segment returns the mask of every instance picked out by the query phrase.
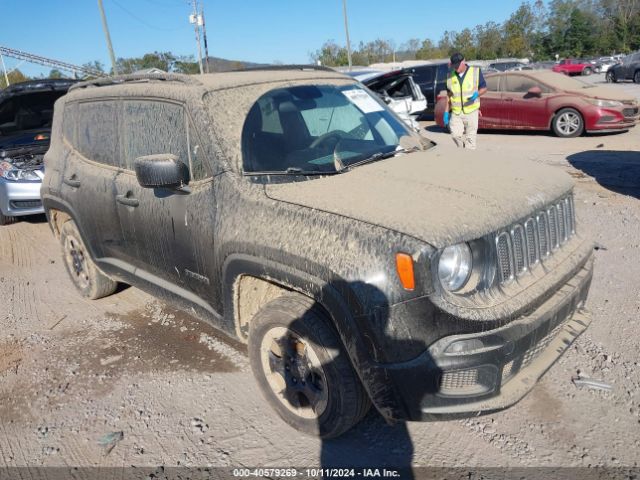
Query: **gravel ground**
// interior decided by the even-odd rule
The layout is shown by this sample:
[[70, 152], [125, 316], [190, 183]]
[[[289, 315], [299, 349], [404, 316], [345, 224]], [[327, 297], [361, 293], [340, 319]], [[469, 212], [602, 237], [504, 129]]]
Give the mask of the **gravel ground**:
[[[626, 133], [559, 139], [547, 134], [480, 134], [478, 148], [526, 165], [528, 161], [541, 162], [566, 171], [575, 178], [579, 230], [597, 242], [595, 275], [587, 305], [595, 317], [590, 327], [522, 402], [502, 413], [463, 420], [388, 426], [372, 411], [363, 423], [340, 439], [324, 443], [297, 433], [282, 422], [262, 399], [248, 367], [243, 347], [218, 335], [215, 330], [131, 287], [98, 301], [81, 300], [68, 279], [60, 258], [59, 247], [43, 218], [36, 217], [0, 228], [0, 289], [5, 292], [0, 315], [0, 466], [263, 466], [360, 465], [474, 467], [638, 466], [640, 462], [640, 382], [638, 324], [640, 305], [640, 151], [640, 128]], [[611, 392], [577, 386], [570, 380], [578, 374], [609, 383]], [[430, 122], [423, 123], [430, 137], [441, 143], [451, 140]], [[640, 97], [640, 85], [613, 85]], [[588, 80], [602, 81], [602, 74]]]

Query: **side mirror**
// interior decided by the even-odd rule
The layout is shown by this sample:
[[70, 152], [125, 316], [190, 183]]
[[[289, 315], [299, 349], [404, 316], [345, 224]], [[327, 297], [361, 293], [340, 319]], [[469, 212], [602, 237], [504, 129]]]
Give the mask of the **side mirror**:
[[156, 154], [138, 157], [134, 161], [134, 167], [138, 183], [145, 188], [162, 188], [178, 190], [188, 184], [189, 178], [189, 174], [188, 167], [176, 156], [172, 154]]
[[540, 87], [536, 86], [532, 87], [527, 91], [528, 95], [540, 97], [542, 95], [542, 91]]

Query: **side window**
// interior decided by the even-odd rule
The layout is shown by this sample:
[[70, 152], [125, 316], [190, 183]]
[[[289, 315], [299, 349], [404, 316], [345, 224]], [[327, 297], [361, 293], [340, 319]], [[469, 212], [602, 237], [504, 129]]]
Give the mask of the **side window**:
[[493, 76], [489, 76], [485, 77], [486, 82], [488, 91], [497, 92], [499, 91], [499, 81], [500, 75], [491, 75]]
[[118, 113], [119, 105], [117, 101], [99, 101], [95, 102], [84, 102], [77, 105], [77, 116], [76, 147], [83, 156], [90, 160], [113, 166], [120, 166], [120, 157], [118, 137]]
[[419, 84], [426, 84], [434, 82], [435, 78], [436, 66], [428, 66], [426, 67], [417, 67], [412, 70], [413, 77], [415, 82]]
[[442, 64], [438, 66], [437, 74], [439, 83], [440, 82], [446, 82], [447, 79], [449, 74], [449, 69], [450, 71], [448, 64]]
[[65, 105], [63, 116], [63, 120], [62, 124], [63, 136], [69, 143], [75, 147], [77, 143], [76, 137], [77, 113], [77, 103], [69, 103]]
[[505, 78], [506, 82], [502, 90], [507, 92], [526, 93], [530, 88], [535, 87], [539, 87], [543, 93], [548, 93], [549, 89], [532, 78], [521, 75], [506, 75]]
[[124, 160], [123, 167], [134, 170], [134, 159], [140, 156], [167, 153], [174, 154], [187, 165], [189, 164], [187, 134], [184, 110], [182, 106], [166, 102], [146, 100], [125, 100], [123, 108]]

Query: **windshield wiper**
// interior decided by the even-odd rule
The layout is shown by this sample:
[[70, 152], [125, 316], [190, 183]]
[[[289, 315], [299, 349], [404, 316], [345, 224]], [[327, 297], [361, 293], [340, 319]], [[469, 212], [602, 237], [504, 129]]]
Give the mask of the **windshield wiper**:
[[339, 170], [337, 170], [337, 173], [342, 173], [340, 172], [346, 171], [352, 168], [376, 161], [385, 159], [390, 158], [394, 156], [399, 153], [407, 153], [415, 151], [420, 149], [417, 147], [411, 147], [413, 148], [406, 149], [404, 148], [387, 152], [377, 152], [363, 159], [352, 164], [345, 165]]

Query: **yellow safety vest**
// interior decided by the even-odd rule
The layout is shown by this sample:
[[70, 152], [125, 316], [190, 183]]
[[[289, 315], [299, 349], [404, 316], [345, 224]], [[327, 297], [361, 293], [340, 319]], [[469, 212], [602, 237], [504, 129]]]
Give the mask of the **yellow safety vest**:
[[471, 113], [479, 109], [480, 105], [480, 101], [479, 97], [474, 101], [470, 102], [468, 99], [472, 96], [474, 92], [478, 91], [479, 79], [479, 69], [469, 65], [461, 85], [458, 75], [452, 70], [449, 75], [447, 81], [447, 88], [451, 94], [450, 98], [451, 112], [454, 114], [467, 113]]

